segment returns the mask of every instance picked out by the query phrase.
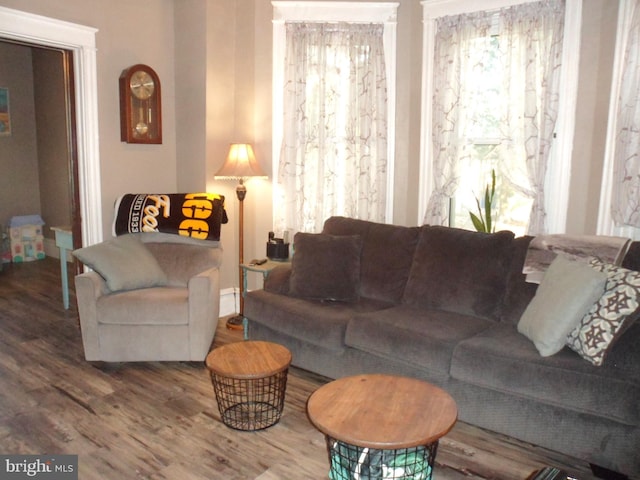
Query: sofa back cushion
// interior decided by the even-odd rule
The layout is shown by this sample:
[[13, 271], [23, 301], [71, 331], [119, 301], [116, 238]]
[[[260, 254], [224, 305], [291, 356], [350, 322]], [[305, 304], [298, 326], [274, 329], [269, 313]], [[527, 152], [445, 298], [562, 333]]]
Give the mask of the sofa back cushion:
[[360, 295], [367, 298], [396, 303], [401, 301], [411, 267], [419, 232], [419, 227], [408, 227], [383, 224], [343, 217], [331, 217], [325, 221], [323, 233], [335, 235], [360, 235], [362, 242], [360, 281]]
[[421, 231], [407, 285], [403, 299], [403, 303], [422, 307], [438, 309], [495, 320], [499, 320], [513, 253], [512, 245], [514, 234], [506, 231], [490, 234], [439, 226], [424, 226]]
[[[520, 318], [537, 291], [538, 284], [532, 283], [526, 281], [526, 275], [522, 273], [524, 264], [527, 254], [529, 244], [534, 237], [530, 236], [517, 237], [513, 242], [513, 252], [512, 263], [501, 317], [502, 321], [510, 323], [517, 324]], [[640, 271], [640, 242], [636, 241], [631, 243], [625, 256], [622, 263], [622, 267], [632, 270]]]
[[632, 270], [640, 271], [640, 241], [635, 241], [630, 244], [626, 254], [622, 262], [622, 267]]
[[538, 285], [537, 283], [531, 283], [526, 281], [526, 276], [523, 272], [523, 266], [527, 253], [529, 244], [533, 238], [532, 236], [523, 236], [514, 239], [512, 243], [512, 257], [510, 271], [508, 277], [506, 291], [501, 316], [501, 320], [506, 323], [517, 324], [522, 315], [535, 295]]
[[362, 245], [361, 237], [357, 235], [349, 235], [339, 236], [327, 234], [316, 234], [299, 232], [294, 235], [294, 255], [292, 260], [289, 290], [289, 294], [297, 297], [329, 301], [354, 302], [359, 299], [360, 269], [360, 260]]

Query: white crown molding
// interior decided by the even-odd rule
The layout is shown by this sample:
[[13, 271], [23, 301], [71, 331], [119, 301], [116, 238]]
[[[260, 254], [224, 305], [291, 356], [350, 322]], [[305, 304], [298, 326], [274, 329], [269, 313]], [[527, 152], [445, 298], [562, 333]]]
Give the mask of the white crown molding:
[[288, 21], [309, 21], [367, 23], [397, 23], [397, 9], [400, 3], [394, 2], [343, 2], [321, 1], [273, 1], [273, 23]]

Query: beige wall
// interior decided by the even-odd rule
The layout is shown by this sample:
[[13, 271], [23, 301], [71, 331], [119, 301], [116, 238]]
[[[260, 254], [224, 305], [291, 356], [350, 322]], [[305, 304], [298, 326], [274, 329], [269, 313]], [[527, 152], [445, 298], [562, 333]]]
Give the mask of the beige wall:
[[[140, 2], [125, 0], [29, 0], [0, 0], [0, 5], [49, 17], [93, 27], [99, 30], [96, 36], [99, 132], [99, 142], [100, 148], [103, 228], [106, 239], [110, 236], [114, 201], [120, 194], [152, 191], [161, 192], [173, 192], [176, 188], [176, 159], [175, 120], [173, 0], [151, 0]], [[122, 70], [136, 63], [147, 63], [159, 74], [162, 88], [163, 114], [163, 145], [131, 145], [120, 142], [118, 79]]]
[[14, 131], [10, 137], [0, 137], [0, 196], [0, 224], [5, 224], [13, 215], [39, 214], [45, 222], [44, 237], [54, 238], [50, 226], [71, 225], [71, 203], [69, 191], [69, 178], [64, 78], [61, 52], [57, 51], [7, 43], [0, 43], [0, 64], [8, 68], [0, 69], [0, 86], [9, 87]]
[[36, 129], [33, 84], [33, 74], [31, 49], [27, 47], [0, 42], [0, 87], [9, 88], [9, 97], [12, 134], [8, 136], [0, 136], [0, 225], [7, 225], [12, 216], [23, 215], [40, 214], [40, 195], [38, 185], [38, 155], [36, 141]]
[[567, 222], [567, 232], [576, 234], [585, 233], [592, 234], [596, 232], [605, 148], [609, 102], [615, 44], [618, 2], [607, 0], [585, 0], [583, 7], [583, 16], [580, 58], [580, 72], [576, 118], [576, 140], [574, 144], [571, 173], [572, 177]]
[[66, 112], [65, 85], [62, 52], [53, 50], [32, 48], [34, 80], [34, 94], [37, 138], [39, 186], [41, 205], [41, 215], [45, 223], [44, 236], [52, 239], [56, 237], [51, 227], [71, 225], [71, 210], [69, 152]]
[[[271, 73], [272, 8], [270, 0], [148, 0], [144, 2], [87, 0], [0, 0], [0, 5], [24, 10], [97, 28], [100, 142], [104, 227], [107, 237], [112, 219], [112, 204], [117, 195], [125, 192], [196, 190], [204, 188], [225, 194], [230, 221], [223, 229], [225, 256], [221, 283], [223, 288], [237, 285], [237, 232], [238, 202], [235, 197], [235, 182], [214, 180], [213, 176], [222, 163], [230, 141], [253, 142], [260, 165], [271, 175]], [[569, 202], [568, 231], [575, 233], [594, 233], [602, 168], [617, 2], [610, 0], [584, 0], [580, 80], [575, 145], [572, 162], [572, 179]], [[400, 0], [398, 15], [397, 123], [394, 210], [394, 223], [408, 225], [418, 224], [418, 203], [422, 37], [422, 9], [418, 0]], [[123, 68], [138, 62], [150, 64], [161, 76], [163, 96], [164, 145], [159, 146], [126, 145], [120, 142], [117, 79]], [[271, 229], [272, 210], [270, 181], [250, 180], [245, 205], [245, 258], [264, 256], [267, 232]]]

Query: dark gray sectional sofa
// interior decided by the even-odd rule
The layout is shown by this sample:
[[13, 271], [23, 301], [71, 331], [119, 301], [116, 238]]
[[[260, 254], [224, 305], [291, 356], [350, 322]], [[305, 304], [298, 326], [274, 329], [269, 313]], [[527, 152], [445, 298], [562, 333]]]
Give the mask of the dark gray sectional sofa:
[[[510, 232], [485, 234], [437, 226], [407, 227], [386, 225], [334, 216], [325, 222], [322, 236], [295, 236], [295, 272], [288, 263], [272, 270], [263, 289], [247, 293], [244, 305], [250, 339], [268, 340], [285, 345], [292, 351], [294, 365], [331, 378], [377, 372], [404, 375], [424, 379], [448, 391], [458, 403], [460, 420], [581, 459], [595, 465], [635, 477], [640, 471], [640, 322], [632, 323], [612, 348], [602, 366], [594, 366], [567, 347], [551, 357], [541, 357], [532, 342], [517, 331], [517, 323], [536, 291], [537, 285], [525, 282], [522, 268], [530, 237], [515, 238]], [[622, 266], [640, 271], [640, 244], [633, 242]], [[332, 250], [337, 265], [334, 269], [325, 259]], [[344, 276], [345, 265], [352, 265], [354, 272]]]

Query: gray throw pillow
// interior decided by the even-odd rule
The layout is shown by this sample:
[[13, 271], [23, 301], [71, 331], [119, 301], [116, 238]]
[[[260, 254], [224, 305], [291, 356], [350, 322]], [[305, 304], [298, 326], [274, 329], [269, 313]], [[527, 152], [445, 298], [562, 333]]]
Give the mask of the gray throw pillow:
[[517, 327], [519, 331], [533, 342], [542, 357], [550, 356], [556, 354], [564, 347], [568, 334], [575, 328], [586, 313], [598, 300], [603, 294], [607, 276], [595, 270], [585, 263], [570, 260], [559, 254], [549, 266], [533, 298], [527, 307], [520, 320]]
[[145, 245], [133, 236], [129, 235], [125, 235], [94, 245], [78, 249], [72, 252], [75, 257], [102, 276], [105, 280], [109, 289], [113, 292], [166, 285], [168, 281], [166, 275]]
[[349, 302], [357, 301], [359, 297], [360, 271], [360, 258], [362, 246], [362, 241], [359, 235], [336, 236], [327, 234], [312, 234], [299, 232], [294, 237], [294, 254], [292, 260], [289, 294], [293, 296], [313, 299]]

